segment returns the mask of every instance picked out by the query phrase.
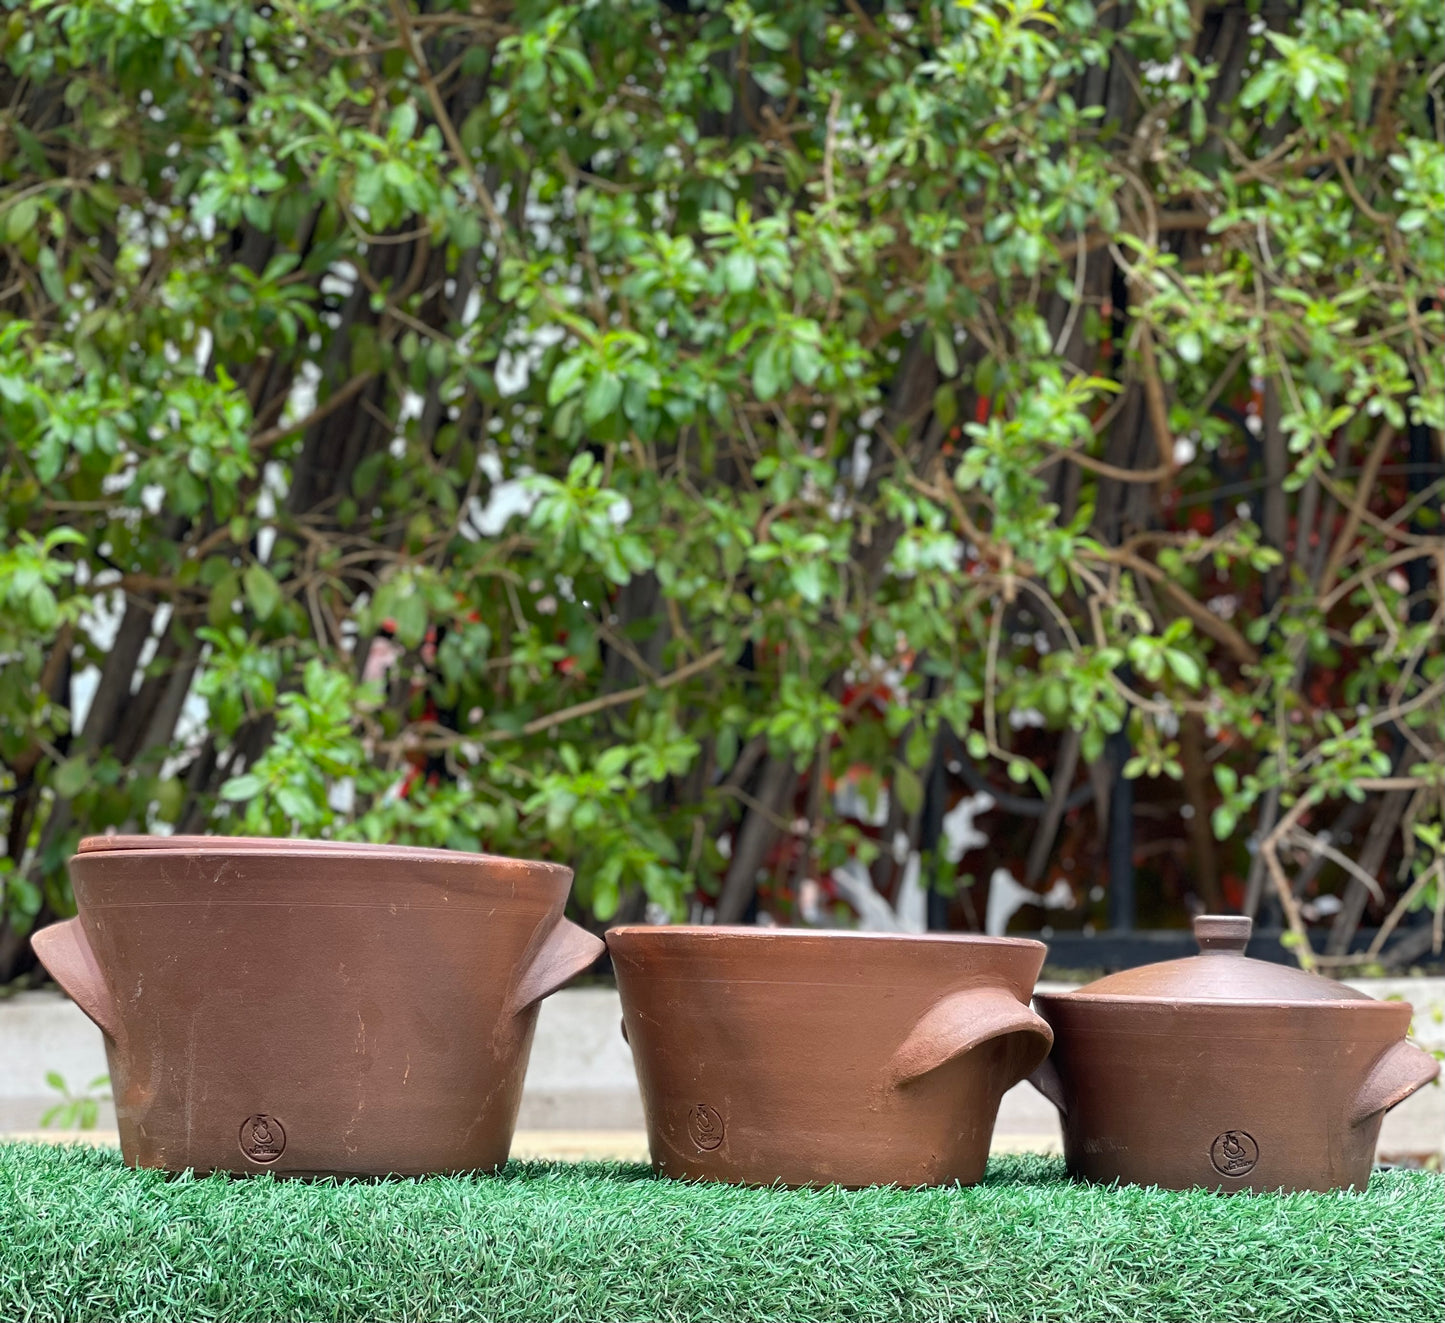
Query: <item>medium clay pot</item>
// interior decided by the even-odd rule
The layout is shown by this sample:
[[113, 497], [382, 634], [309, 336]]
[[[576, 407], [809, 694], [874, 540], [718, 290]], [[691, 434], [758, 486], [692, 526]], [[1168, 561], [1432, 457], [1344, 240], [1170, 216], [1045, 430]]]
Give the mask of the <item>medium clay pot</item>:
[[693, 926], [613, 928], [607, 935], [642, 1093], [653, 1166], [667, 1176], [751, 1184], [917, 1186], [981, 1179], [1001, 1095], [1038, 1064], [1050, 1048], [1051, 1030], [1027, 1005], [1046, 948], [1029, 940]]
[[132, 1166], [277, 1174], [415, 1174], [493, 1168], [507, 1160], [539, 1001], [593, 962], [602, 942], [561, 917], [572, 873], [560, 865], [427, 849], [328, 842], [191, 837], [83, 839], [69, 869], [80, 915], [35, 933], [32, 944], [48, 970], [104, 1033], [124, 1157]]
[[1055, 1030], [1055, 1048], [1030, 1079], [1061, 1111], [1067, 1168], [1087, 1180], [1232, 1191], [1317, 1190], [1363, 1187], [1368, 1181], [1383, 1114], [1438, 1075], [1440, 1063], [1405, 1038], [1413, 1013], [1409, 1003], [1381, 1001], [1303, 970], [1245, 958], [1252, 922], [1237, 916], [1201, 916], [1193, 924], [1201, 955], [1116, 973], [1071, 992], [1036, 996], [1036, 1005]]

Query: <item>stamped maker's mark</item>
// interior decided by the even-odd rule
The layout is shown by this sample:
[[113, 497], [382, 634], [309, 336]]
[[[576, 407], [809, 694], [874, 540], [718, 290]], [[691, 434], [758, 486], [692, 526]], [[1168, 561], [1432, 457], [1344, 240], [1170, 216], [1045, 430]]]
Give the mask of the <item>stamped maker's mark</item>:
[[1227, 1130], [1215, 1138], [1210, 1149], [1211, 1162], [1218, 1173], [1227, 1177], [1240, 1178], [1252, 1171], [1259, 1159], [1259, 1148], [1253, 1137], [1243, 1130]]
[[279, 1159], [285, 1149], [286, 1137], [284, 1129], [276, 1117], [268, 1114], [252, 1114], [241, 1124], [239, 1139], [241, 1150], [250, 1161], [263, 1165], [272, 1163]]
[[717, 1149], [724, 1140], [724, 1125], [722, 1117], [714, 1108], [699, 1102], [690, 1110], [687, 1123], [689, 1136], [696, 1147], [705, 1152]]

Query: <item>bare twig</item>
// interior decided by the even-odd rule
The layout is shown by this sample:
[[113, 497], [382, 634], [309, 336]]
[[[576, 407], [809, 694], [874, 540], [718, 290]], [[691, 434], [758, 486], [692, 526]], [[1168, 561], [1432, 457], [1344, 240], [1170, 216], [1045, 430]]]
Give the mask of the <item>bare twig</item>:
[[522, 727], [520, 733], [525, 736], [533, 735], [570, 721], [643, 698], [652, 690], [666, 690], [715, 666], [727, 656], [728, 648], [717, 647], [701, 657], [649, 683], [597, 697], [533, 720]]
[[1314, 835], [1296, 828], [1287, 835], [1289, 841], [1312, 853], [1323, 856], [1343, 868], [1362, 884], [1379, 905], [1385, 903], [1385, 895], [1377, 880], [1366, 872], [1354, 861]]
[[370, 371], [356, 374], [341, 386], [320, 406], [304, 417], [293, 422], [280, 425], [254, 435], [251, 440], [252, 448], [258, 450], [266, 449], [291, 436], [310, 429], [357, 395], [370, 382], [375, 379], [375, 373]]
[[842, 90], [834, 90], [827, 115], [823, 163], [823, 179], [825, 200], [830, 206], [835, 202], [834, 159], [836, 146], [837, 118], [842, 102]]

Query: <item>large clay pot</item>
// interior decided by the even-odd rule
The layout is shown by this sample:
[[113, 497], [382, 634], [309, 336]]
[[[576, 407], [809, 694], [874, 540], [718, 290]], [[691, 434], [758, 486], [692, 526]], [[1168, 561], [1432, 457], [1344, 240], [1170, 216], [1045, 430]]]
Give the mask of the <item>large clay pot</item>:
[[35, 933], [32, 944], [47, 969], [104, 1033], [126, 1162], [144, 1167], [291, 1174], [411, 1174], [493, 1168], [507, 1160], [539, 1001], [596, 960], [602, 942], [561, 917], [572, 873], [560, 865], [427, 849], [265, 839], [104, 837], [84, 840], [69, 865], [79, 916]]
[[1052, 1032], [1027, 1005], [1046, 948], [1029, 940], [690, 926], [613, 928], [607, 935], [643, 1098], [653, 1166], [668, 1176], [757, 1184], [923, 1185], [977, 1181], [983, 1174], [1001, 1094], [1031, 1071], [1048, 1051]]
[[1202, 916], [1193, 924], [1201, 955], [1120, 972], [1068, 993], [1038, 995], [1036, 1005], [1055, 1030], [1054, 1052], [1030, 1078], [1062, 1113], [1066, 1162], [1073, 1175], [1094, 1181], [1239, 1190], [1328, 1190], [1366, 1185], [1383, 1114], [1439, 1074], [1440, 1063], [1405, 1038], [1413, 1009], [1405, 1002], [1383, 1002], [1309, 972], [1244, 957], [1251, 921], [1237, 916]]

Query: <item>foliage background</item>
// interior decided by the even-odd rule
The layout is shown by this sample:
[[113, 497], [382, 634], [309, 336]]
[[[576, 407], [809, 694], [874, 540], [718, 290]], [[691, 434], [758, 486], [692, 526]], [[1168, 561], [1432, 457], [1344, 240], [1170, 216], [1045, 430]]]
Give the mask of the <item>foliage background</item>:
[[[0, 982], [28, 968], [25, 932], [70, 907], [62, 865], [78, 834], [117, 827], [346, 835], [545, 855], [575, 864], [578, 905], [597, 920], [661, 910], [794, 916], [803, 885], [858, 855], [881, 897], [897, 897], [909, 848], [920, 852], [933, 922], [977, 926], [988, 867], [1003, 859], [1029, 887], [1070, 878], [1079, 903], [1055, 924], [1102, 923], [1135, 868], [1141, 918], [1174, 923], [1198, 904], [1283, 915], [1306, 958], [1344, 959], [1360, 922], [1387, 922], [1374, 954], [1401, 962], [1441, 945], [1445, 717], [1442, 340], [1445, 16], [1438, 2], [1249, 4], [1008, 0], [575, 4], [6, 0], [0, 39], [0, 754]], [[989, 856], [950, 862], [939, 848], [939, 816], [980, 786], [992, 788]], [[882, 809], [870, 828], [834, 799], [844, 783]]]

